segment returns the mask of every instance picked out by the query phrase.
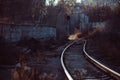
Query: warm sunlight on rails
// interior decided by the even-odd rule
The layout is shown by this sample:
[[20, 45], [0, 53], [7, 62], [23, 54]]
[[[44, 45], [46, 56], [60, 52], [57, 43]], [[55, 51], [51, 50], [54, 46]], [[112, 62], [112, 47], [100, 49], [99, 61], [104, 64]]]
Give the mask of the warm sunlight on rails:
[[81, 34], [80, 32], [78, 33], [73, 34], [68, 37], [69, 40], [74, 40], [79, 38]]

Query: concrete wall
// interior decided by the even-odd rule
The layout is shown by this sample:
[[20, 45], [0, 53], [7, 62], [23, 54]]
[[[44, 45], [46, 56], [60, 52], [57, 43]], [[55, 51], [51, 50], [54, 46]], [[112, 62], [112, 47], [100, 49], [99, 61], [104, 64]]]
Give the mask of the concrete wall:
[[56, 36], [56, 28], [47, 26], [41, 26], [43, 27], [40, 26], [36, 27], [29, 25], [10, 25], [0, 24], [0, 35], [5, 37], [6, 40], [11, 41], [13, 42], [18, 41], [22, 38], [26, 37], [30, 37], [40, 39], [45, 39], [46, 40], [50, 38], [55, 38]]

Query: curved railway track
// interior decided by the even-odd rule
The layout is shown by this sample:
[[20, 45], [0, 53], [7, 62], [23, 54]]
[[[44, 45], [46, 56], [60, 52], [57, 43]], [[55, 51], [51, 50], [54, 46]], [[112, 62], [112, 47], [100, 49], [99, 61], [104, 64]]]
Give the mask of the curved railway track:
[[[86, 40], [82, 41], [78, 40], [75, 40], [65, 47], [61, 55], [61, 64], [64, 71], [68, 79], [69, 80], [89, 80], [87, 79], [92, 80], [117, 80], [115, 79], [120, 80], [120, 74], [111, 69], [104, 65], [99, 62], [90, 56], [88, 54], [86, 50], [86, 45], [87, 41]], [[75, 73], [77, 73], [78, 76], [78, 73], [80, 78], [76, 78], [74, 74]], [[85, 70], [84, 67], [88, 66], [87, 67], [89, 66], [90, 67], [89, 70]], [[79, 41], [82, 42], [81, 45], [75, 44]], [[75, 61], [78, 61], [78, 65], [77, 66]], [[76, 66], [77, 69], [74, 71], [73, 71]], [[91, 75], [93, 76], [89, 76], [89, 74]], [[92, 65], [94, 64], [95, 66]], [[78, 69], [80, 68], [81, 70]], [[84, 78], [83, 76], [84, 73]], [[81, 50], [80, 48], [81, 46]], [[107, 76], [106, 74], [107, 72]], [[72, 49], [69, 49], [70, 48]], [[77, 60], [78, 59], [80, 60]], [[83, 66], [84, 65], [86, 66]], [[73, 68], [70, 68], [71, 67]], [[115, 78], [112, 78], [113, 77]]]

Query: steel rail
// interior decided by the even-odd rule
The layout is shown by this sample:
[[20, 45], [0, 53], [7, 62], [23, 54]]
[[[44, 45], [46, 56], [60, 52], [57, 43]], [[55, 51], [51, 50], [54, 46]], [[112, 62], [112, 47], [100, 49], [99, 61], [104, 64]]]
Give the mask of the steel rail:
[[83, 47], [83, 52], [85, 53], [85, 57], [90, 61], [96, 66], [105, 72], [116, 78], [118, 80], [120, 80], [120, 73], [117, 72], [104, 65], [98, 61], [93, 58], [89, 55], [88, 54], [86, 51], [86, 44], [87, 42], [86, 39]]
[[68, 79], [69, 80], [74, 80], [67, 69], [64, 62], [64, 54], [67, 49], [75, 43], [75, 41], [73, 41], [73, 42], [69, 44], [69, 45], [65, 47], [61, 55], [61, 64], [64, 71]]
[[[83, 51], [86, 58], [87, 60], [88, 58], [88, 62], [89, 61], [97, 67], [103, 71], [107, 73], [112, 76], [118, 80], [120, 80], [120, 74], [117, 72], [104, 65], [98, 61], [93, 58], [87, 53], [86, 48], [87, 41], [85, 40], [84, 39]], [[61, 64], [66, 76], [67, 76], [68, 80], [75, 80], [73, 78], [67, 69], [64, 62], [64, 55], [66, 50], [73, 45], [76, 41], [80, 41], [81, 40], [76, 40], [74, 41], [65, 47], [63, 51], [62, 50], [61, 59]]]

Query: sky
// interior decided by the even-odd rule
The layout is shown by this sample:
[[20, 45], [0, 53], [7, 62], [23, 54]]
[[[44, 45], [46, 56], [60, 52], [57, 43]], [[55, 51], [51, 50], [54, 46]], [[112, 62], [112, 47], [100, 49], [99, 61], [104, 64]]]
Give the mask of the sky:
[[[51, 0], [46, 0], [46, 5], [49, 5], [49, 1]], [[59, 0], [55, 0], [54, 4], [56, 5], [57, 4]], [[81, 3], [81, 0], [76, 0], [77, 3]]]
[[[49, 1], [51, 0], [46, 0], [46, 5], [49, 5]], [[55, 0], [54, 4], [56, 5], [57, 4], [59, 0]]]
[[81, 0], [76, 0], [77, 3], [81, 3]]

